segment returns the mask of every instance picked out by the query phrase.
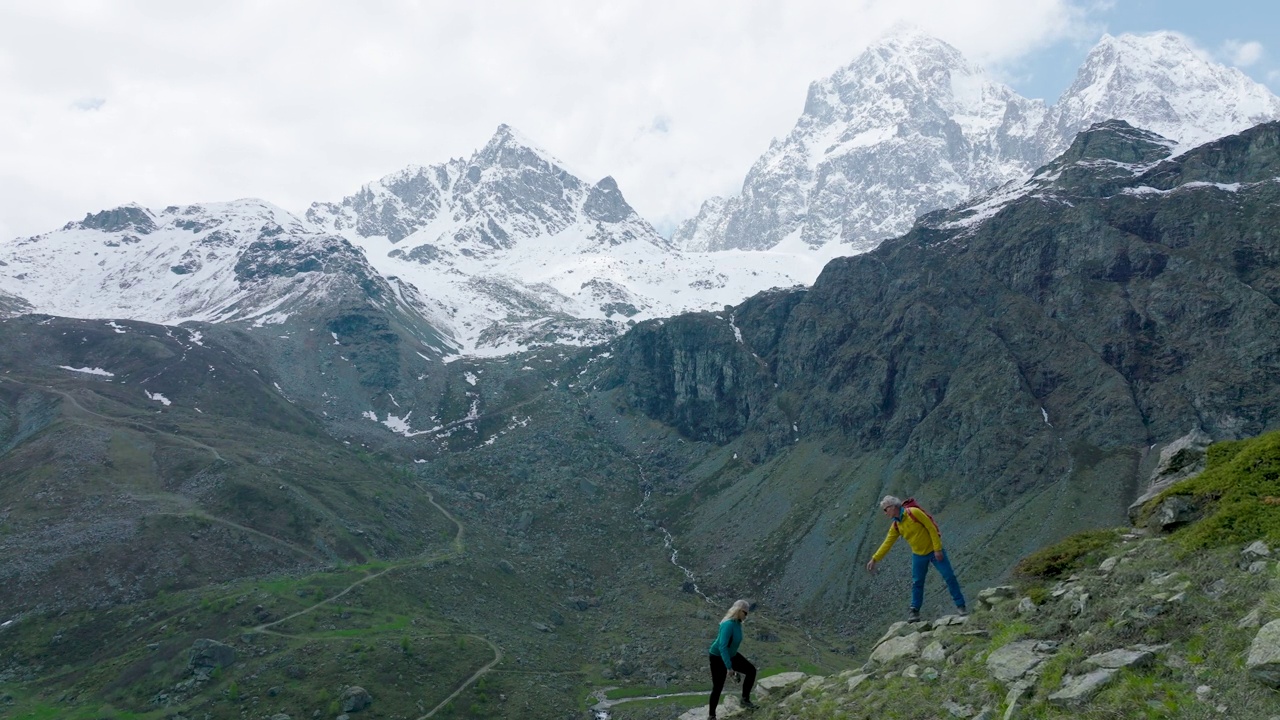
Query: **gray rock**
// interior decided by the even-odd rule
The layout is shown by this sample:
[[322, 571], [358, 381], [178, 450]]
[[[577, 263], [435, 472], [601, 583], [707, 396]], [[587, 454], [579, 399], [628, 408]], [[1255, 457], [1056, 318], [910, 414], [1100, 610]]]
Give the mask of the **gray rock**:
[[1062, 688], [1049, 696], [1049, 701], [1054, 704], [1067, 707], [1074, 707], [1082, 705], [1115, 677], [1118, 671], [1114, 669], [1104, 668], [1078, 676], [1069, 675], [1064, 678]]
[[1016, 612], [1021, 615], [1025, 615], [1034, 614], [1037, 610], [1036, 604], [1028, 597], [1023, 597], [1019, 602], [1016, 609]]
[[1193, 428], [1189, 433], [1175, 440], [1161, 450], [1159, 462], [1152, 474], [1147, 488], [1140, 497], [1129, 506], [1128, 512], [1131, 522], [1137, 519], [1143, 506], [1173, 484], [1204, 470], [1207, 446], [1212, 443], [1212, 438], [1198, 428]]
[[528, 510], [524, 510], [521, 514], [517, 522], [516, 527], [519, 532], [527, 532], [534, 522], [534, 514]]
[[540, 632], [547, 633], [552, 632], [552, 628], [544, 623], [539, 622], [535, 622], [531, 625]]
[[850, 677], [847, 681], [846, 688], [846, 692], [852, 692], [865, 681], [871, 677], [868, 673], [860, 673]]
[[942, 642], [938, 640], [934, 640], [925, 647], [921, 654], [921, 659], [927, 662], [932, 662], [936, 663], [945, 661], [946, 657], [946, 652]]
[[1280, 688], [1280, 620], [1273, 620], [1262, 627], [1252, 641], [1246, 662], [1246, 668], [1251, 677], [1273, 688]]
[[512, 563], [505, 559], [498, 561], [496, 565], [499, 570], [505, 574], [512, 575], [516, 574], [516, 570]]
[[1247, 628], [1255, 628], [1261, 626], [1261, 620], [1262, 606], [1257, 606], [1248, 613], [1237, 623], [1237, 627], [1242, 629]]
[[595, 597], [572, 597], [567, 599], [566, 604], [573, 609], [580, 611], [585, 611], [591, 608], [595, 608], [600, 606], [600, 599]]
[[210, 639], [198, 639], [193, 644], [189, 652], [188, 669], [198, 674], [208, 674], [215, 669], [228, 667], [235, 663], [237, 656], [236, 650], [232, 647], [223, 643]]
[[920, 671], [919, 675], [920, 679], [928, 682], [932, 682], [938, 680], [940, 676], [939, 672], [936, 668], [928, 667]]
[[1085, 659], [1084, 663], [1106, 669], [1118, 669], [1126, 667], [1145, 667], [1150, 665], [1154, 662], [1155, 656], [1152, 652], [1144, 650], [1116, 649], [1108, 652], [1093, 655]]
[[1258, 560], [1249, 564], [1246, 569], [1249, 574], [1260, 574], [1266, 570], [1268, 566], [1268, 560]]
[[358, 712], [365, 710], [373, 703], [373, 698], [371, 694], [361, 686], [350, 686], [343, 691], [340, 700], [340, 704], [343, 711], [347, 713]]
[[1006, 709], [1002, 719], [1009, 720], [1017, 716], [1017, 712], [1020, 706], [1019, 704], [1023, 698], [1034, 686], [1034, 680], [1022, 679], [1014, 683], [1006, 695], [1005, 702]]
[[1161, 502], [1148, 520], [1148, 527], [1154, 531], [1168, 532], [1195, 519], [1198, 508], [1187, 498], [1180, 496], [1172, 496]]
[[918, 625], [904, 621], [898, 621], [891, 624], [887, 630], [873, 645], [873, 647], [877, 646], [892, 638], [902, 636], [919, 631]]
[[757, 682], [757, 686], [768, 691], [777, 692], [802, 682], [809, 678], [806, 673], [793, 671], [781, 673], [761, 679]]
[[997, 679], [1005, 683], [1011, 683], [1021, 678], [1041, 663], [1045, 656], [1035, 650], [1039, 641], [1031, 640], [1010, 643], [999, 648], [989, 655], [986, 662], [988, 670]]
[[969, 705], [961, 705], [951, 700], [946, 700], [941, 703], [941, 707], [949, 713], [952, 717], [964, 719], [972, 717], [974, 713], [973, 707]]
[[998, 586], [984, 589], [980, 591], [978, 596], [980, 601], [989, 605], [995, 605], [1004, 600], [1014, 598], [1017, 593], [1017, 588], [1012, 586]]
[[1247, 565], [1257, 560], [1270, 559], [1272, 554], [1270, 549], [1265, 542], [1258, 540], [1245, 547], [1242, 551], [1242, 564]]
[[890, 638], [879, 645], [873, 650], [869, 658], [870, 662], [880, 664], [888, 664], [900, 659], [914, 657], [919, 654], [921, 642], [924, 636], [918, 632], [914, 632], [908, 635]]

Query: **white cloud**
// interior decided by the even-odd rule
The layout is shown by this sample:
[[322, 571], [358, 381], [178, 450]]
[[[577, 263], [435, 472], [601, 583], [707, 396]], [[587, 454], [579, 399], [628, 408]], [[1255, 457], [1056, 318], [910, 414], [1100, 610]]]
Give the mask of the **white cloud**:
[[1222, 47], [1222, 54], [1230, 64], [1239, 67], [1248, 67], [1258, 62], [1266, 54], [1263, 45], [1256, 41], [1242, 41], [1233, 39], [1225, 42]]
[[736, 191], [748, 167], [799, 115], [808, 83], [849, 62], [868, 42], [899, 21], [908, 20], [952, 43], [978, 62], [996, 66], [1078, 31], [1086, 13], [1068, 0], [851, 0], [763, 0], [751, 3], [686, 0], [561, 0], [557, 3], [409, 1], [363, 4], [294, 0], [264, 3], [249, 0], [203, 5], [146, 0], [130, 3], [51, 1], [0, 8], [0, 224], [0, 238], [49, 230], [89, 212], [133, 200], [152, 207], [255, 195], [298, 212], [311, 201], [337, 199], [375, 178], [411, 163], [428, 164], [467, 154], [484, 143], [499, 123], [508, 123], [594, 179], [610, 173], [639, 212], [662, 226], [692, 214], [706, 196]]

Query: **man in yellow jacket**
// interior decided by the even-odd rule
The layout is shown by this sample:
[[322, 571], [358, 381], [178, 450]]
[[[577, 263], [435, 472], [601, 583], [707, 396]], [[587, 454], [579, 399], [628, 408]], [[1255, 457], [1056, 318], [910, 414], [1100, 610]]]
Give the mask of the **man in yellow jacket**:
[[880, 509], [891, 518], [892, 523], [885, 539], [866, 566], [869, 571], [874, 572], [877, 565], [890, 550], [900, 536], [905, 537], [913, 552], [912, 565], [912, 597], [909, 618], [912, 622], [920, 620], [926, 574], [930, 563], [936, 565], [946, 584], [960, 615], [967, 615], [965, 599], [942, 544], [940, 532], [936, 523], [928, 513], [910, 501], [905, 507], [903, 500], [888, 494], [880, 501]]

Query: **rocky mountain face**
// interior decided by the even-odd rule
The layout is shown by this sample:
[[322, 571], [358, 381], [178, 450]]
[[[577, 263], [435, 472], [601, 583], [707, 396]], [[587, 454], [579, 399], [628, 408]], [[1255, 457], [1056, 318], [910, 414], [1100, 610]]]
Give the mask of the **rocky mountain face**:
[[[619, 402], [698, 440], [733, 449], [698, 461], [678, 482], [679, 514], [672, 517], [691, 554], [729, 586], [755, 589], [765, 601], [820, 614], [833, 603], [859, 617], [881, 617], [906, 602], [890, 580], [857, 572], [885, 532], [870, 509], [885, 492], [918, 496], [941, 518], [947, 541], [973, 583], [1003, 575], [1014, 558], [1081, 527], [1120, 522], [1155, 459], [1151, 451], [1196, 429], [1218, 440], [1274, 428], [1280, 366], [1273, 338], [1280, 337], [1280, 260], [1273, 243], [1280, 174], [1280, 123], [1265, 124], [1171, 158], [1171, 141], [1116, 121], [1094, 126], [1033, 178], [953, 210], [924, 215], [911, 232], [864, 255], [834, 260], [809, 290], [761, 294], [720, 315], [700, 314], [641, 324], [616, 344], [614, 367], [602, 383], [617, 388]], [[736, 528], [750, 525], [752, 540], [736, 541]]]
[[964, 59], [955, 48], [914, 30], [884, 38], [836, 73], [811, 85], [801, 117], [787, 138], [774, 141], [748, 173], [739, 196], [707, 200], [697, 216], [680, 225], [672, 240], [689, 249], [769, 249], [790, 238], [812, 247], [841, 242], [851, 255], [908, 230], [917, 215], [956, 204], [1005, 182], [1023, 179], [1068, 147], [1076, 133], [1099, 121], [1118, 118], [1191, 146], [1280, 117], [1280, 99], [1239, 71], [1211, 63], [1177, 34], [1104, 36], [1087, 57], [1072, 85], [1053, 106], [1023, 98]]

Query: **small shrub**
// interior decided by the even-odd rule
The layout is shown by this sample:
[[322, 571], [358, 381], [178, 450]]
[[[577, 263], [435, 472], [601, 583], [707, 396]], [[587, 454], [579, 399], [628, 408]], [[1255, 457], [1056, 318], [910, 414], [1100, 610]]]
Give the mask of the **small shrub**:
[[1082, 566], [1081, 560], [1087, 556], [1114, 543], [1117, 538], [1117, 532], [1111, 529], [1080, 532], [1068, 537], [1058, 543], [1035, 552], [1022, 559], [1015, 567], [1015, 572], [1019, 575], [1030, 578], [1055, 579]]

